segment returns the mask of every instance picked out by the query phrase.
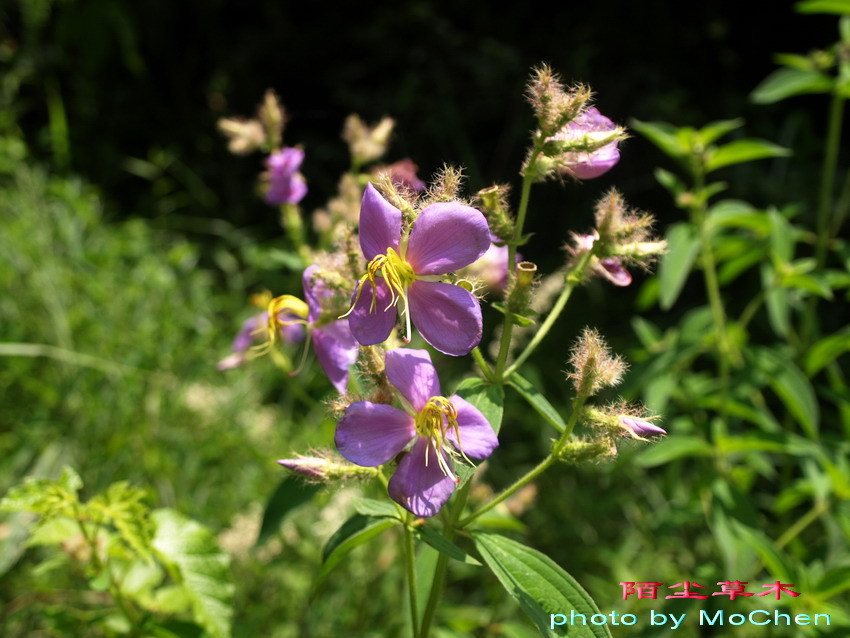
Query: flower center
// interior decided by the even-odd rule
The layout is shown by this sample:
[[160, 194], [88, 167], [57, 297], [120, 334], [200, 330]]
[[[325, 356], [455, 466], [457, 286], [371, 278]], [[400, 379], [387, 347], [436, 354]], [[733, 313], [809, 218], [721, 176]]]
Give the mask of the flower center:
[[405, 341], [410, 342], [411, 329], [410, 318], [408, 308], [407, 289], [416, 279], [416, 275], [412, 267], [392, 248], [388, 248], [386, 254], [376, 255], [367, 265], [367, 272], [360, 278], [356, 296], [348, 312], [339, 318], [344, 318], [352, 312], [360, 297], [364, 283], [368, 280], [372, 288], [372, 297], [369, 313], [376, 311], [377, 291], [377, 278], [379, 274], [385, 281], [390, 291], [391, 299], [384, 312], [403, 301], [403, 307], [398, 312], [405, 317], [407, 330]]
[[268, 319], [265, 327], [258, 331], [266, 333], [266, 342], [256, 348], [262, 354], [269, 351], [280, 339], [280, 328], [296, 324], [306, 325], [309, 309], [306, 303], [297, 297], [290, 295], [283, 295], [269, 300], [267, 304]]
[[[429, 440], [437, 452], [437, 462], [444, 475], [452, 477], [457, 483], [460, 479], [455, 476], [443, 452], [451, 456], [461, 456], [471, 464], [472, 463], [463, 452], [460, 442], [460, 431], [457, 419], [457, 410], [449, 399], [442, 396], [434, 396], [429, 399], [425, 405], [417, 414], [415, 418], [415, 427], [418, 435]], [[447, 440], [446, 434], [450, 428], [454, 431], [457, 442], [457, 451], [451, 446], [446, 445]], [[431, 445], [426, 448], [426, 467], [429, 461], [429, 453]]]

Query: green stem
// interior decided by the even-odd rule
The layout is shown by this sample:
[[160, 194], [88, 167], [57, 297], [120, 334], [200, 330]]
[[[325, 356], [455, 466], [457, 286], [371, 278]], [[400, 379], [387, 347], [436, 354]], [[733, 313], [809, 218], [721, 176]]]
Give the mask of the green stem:
[[822, 268], [826, 260], [827, 247], [830, 239], [829, 216], [832, 201], [841, 135], [844, 106], [844, 98], [836, 91], [832, 97], [827, 134], [827, 143], [824, 156], [818, 206], [816, 247], [815, 252], [818, 269]]
[[553, 465], [568, 441], [577, 422], [579, 415], [586, 400], [585, 396], [580, 395], [575, 398], [573, 409], [564, 431], [553, 446], [551, 452], [540, 463], [487, 503], [459, 522], [458, 527], [463, 528], [510, 497]]
[[501, 382], [507, 379], [523, 364], [549, 332], [563, 310], [573, 291], [583, 277], [586, 268], [593, 254], [588, 250], [570, 272], [567, 273], [565, 286], [543, 323], [523, 351], [503, 374]]
[[413, 537], [413, 532], [408, 522], [404, 526], [404, 534], [403, 538], [404, 554], [406, 569], [406, 573], [408, 584], [409, 601], [412, 632], [413, 638], [419, 638], [418, 627], [419, 618], [417, 604], [416, 570], [415, 563], [415, 555]]
[[[441, 598], [448, 565], [448, 555], [440, 553], [437, 562], [429, 596], [423, 616], [419, 634], [419, 638], [428, 638], [430, 630], [438, 604]], [[472, 483], [471, 478], [459, 491], [452, 509], [451, 514], [444, 523], [443, 535], [448, 541], [452, 541], [458, 526], [457, 522], [464, 509]]]
[[820, 517], [829, 508], [829, 504], [828, 500], [821, 500], [816, 502], [810, 510], [796, 521], [792, 526], [788, 528], [776, 542], [776, 548], [781, 549], [800, 534], [806, 528]]
[[299, 207], [295, 204], [281, 204], [281, 221], [293, 248], [305, 263], [310, 263], [311, 257], [309, 248], [306, 244], [305, 228]]
[[[517, 248], [522, 236], [524, 222], [527, 212], [530, 196], [530, 190], [535, 178], [535, 174], [533, 169], [534, 163], [542, 149], [535, 147], [530, 156], [523, 173], [523, 179], [521, 195], [513, 236], [508, 244], [508, 267], [512, 274], [516, 274], [516, 258]], [[504, 372], [509, 354], [513, 327], [513, 321], [507, 315], [504, 322], [495, 370], [495, 379], [502, 384], [505, 378]]]
[[491, 382], [495, 382], [493, 371], [487, 363], [482, 354], [479, 347], [475, 347], [471, 353], [474, 359], [478, 365], [482, 373], [487, 380]]

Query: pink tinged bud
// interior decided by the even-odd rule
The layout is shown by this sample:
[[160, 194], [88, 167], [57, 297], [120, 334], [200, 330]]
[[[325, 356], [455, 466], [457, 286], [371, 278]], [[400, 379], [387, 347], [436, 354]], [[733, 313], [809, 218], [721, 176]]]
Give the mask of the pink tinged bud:
[[277, 462], [287, 469], [295, 473], [311, 479], [324, 480], [328, 477], [328, 471], [329, 463], [327, 459], [316, 457], [301, 457], [294, 459], [282, 459]]
[[297, 172], [304, 158], [304, 151], [297, 148], [286, 148], [274, 153], [266, 159], [268, 186], [265, 195], [266, 202], [273, 205], [286, 204], [297, 204], [307, 194], [307, 185], [302, 175]]
[[[592, 146], [610, 136], [617, 134], [621, 129], [594, 107], [591, 107], [570, 122], [549, 140], [558, 141], [570, 144]], [[598, 177], [610, 170], [619, 160], [618, 140], [616, 140], [591, 151], [568, 151], [561, 156], [564, 168], [568, 173], [579, 179], [590, 179]]]
[[406, 187], [416, 192], [423, 192], [426, 188], [426, 184], [417, 176], [418, 167], [410, 158], [405, 158], [392, 164], [388, 167], [390, 174], [392, 183], [396, 186], [401, 186]]
[[645, 420], [630, 416], [622, 415], [618, 417], [621, 426], [626, 430], [628, 434], [634, 437], [641, 438], [647, 436], [666, 435], [667, 431]]
[[599, 265], [604, 272], [602, 274], [615, 285], [623, 287], [630, 285], [632, 281], [630, 273], [624, 268], [620, 259], [616, 257], [608, 257], [600, 260]]

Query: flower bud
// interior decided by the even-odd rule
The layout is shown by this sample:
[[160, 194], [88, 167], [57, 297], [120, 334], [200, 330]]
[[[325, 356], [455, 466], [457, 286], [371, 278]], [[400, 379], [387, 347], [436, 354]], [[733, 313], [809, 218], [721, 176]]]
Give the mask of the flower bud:
[[492, 234], [497, 237], [504, 238], [513, 237], [515, 225], [509, 210], [508, 201], [509, 185], [494, 185], [478, 191], [477, 198], [478, 208], [484, 213], [488, 221]]
[[339, 480], [363, 478], [371, 478], [377, 475], [377, 468], [363, 467], [341, 460], [337, 460], [331, 452], [324, 452], [320, 451], [317, 456], [307, 456], [299, 455], [295, 458], [278, 460], [279, 464], [292, 472], [301, 476], [314, 483], [322, 483], [334, 480]]
[[558, 455], [558, 460], [571, 464], [577, 464], [585, 462], [601, 461], [602, 460], [615, 457], [617, 453], [616, 447], [610, 439], [606, 437], [596, 439], [574, 439], [567, 442]]
[[228, 139], [228, 150], [237, 155], [244, 155], [259, 149], [265, 144], [266, 136], [260, 123], [256, 120], [246, 120], [238, 118], [220, 118], [217, 123], [218, 128]]
[[357, 114], [351, 114], [345, 121], [342, 138], [348, 143], [350, 152], [356, 165], [360, 165], [375, 160], [385, 153], [389, 143], [389, 139], [395, 124], [393, 118], [385, 117], [375, 126], [369, 127]]
[[278, 149], [282, 143], [282, 134], [286, 118], [284, 110], [276, 94], [272, 89], [268, 89], [265, 94], [263, 102], [258, 108], [258, 117], [262, 125], [269, 142], [269, 147], [273, 150]]
[[570, 359], [571, 370], [568, 374], [579, 396], [587, 397], [597, 393], [601, 388], [618, 385], [628, 365], [618, 356], [613, 356], [604, 341], [595, 329], [585, 328], [573, 348]]

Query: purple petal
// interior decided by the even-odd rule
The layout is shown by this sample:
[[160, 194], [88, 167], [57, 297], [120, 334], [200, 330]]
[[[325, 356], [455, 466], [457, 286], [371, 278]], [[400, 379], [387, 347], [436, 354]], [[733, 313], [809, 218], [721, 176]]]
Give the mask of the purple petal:
[[389, 382], [399, 390], [417, 412], [421, 410], [430, 398], [440, 395], [440, 389], [439, 380], [429, 354], [426, 350], [400, 348], [386, 352], [386, 371]]
[[450, 399], [458, 414], [457, 419], [460, 432], [460, 446], [455, 431], [451, 427], [447, 431], [447, 437], [458, 449], [471, 458], [482, 459], [489, 457], [498, 445], [498, 439], [490, 424], [479, 410], [469, 402], [457, 395], [453, 395]]
[[236, 335], [231, 348], [234, 353], [240, 353], [244, 352], [250, 348], [257, 334], [261, 334], [268, 320], [268, 312], [263, 312], [249, 318], [243, 322], [240, 332]]
[[405, 259], [413, 268], [416, 274], [423, 275], [444, 274], [464, 267], [474, 262], [486, 252], [491, 243], [489, 226], [482, 213], [475, 209], [455, 202], [433, 204], [425, 208], [413, 223]]
[[314, 275], [320, 268], [316, 265], [310, 265], [304, 272], [302, 276], [302, 281], [305, 301], [308, 306], [308, 321], [313, 322], [318, 318], [322, 311], [322, 300], [329, 298], [334, 294], [327, 286], [324, 280], [319, 277], [314, 277]]
[[374, 312], [370, 312], [372, 297], [372, 285], [367, 281], [362, 284], [362, 293], [348, 319], [350, 329], [356, 340], [363, 345], [373, 345], [381, 343], [388, 338], [396, 322], [397, 312], [394, 307], [387, 308], [391, 298], [390, 292], [383, 279], [377, 279], [377, 298]]
[[618, 258], [614, 257], [600, 259], [600, 265], [602, 269], [602, 274], [615, 285], [622, 287], [630, 285], [632, 281], [631, 275]]
[[482, 335], [482, 318], [479, 302], [470, 292], [461, 287], [450, 284], [417, 280], [409, 287], [408, 294], [412, 321], [427, 342], [441, 352], [454, 356], [466, 355], [480, 342]]
[[348, 385], [349, 371], [350, 366], [356, 362], [359, 351], [359, 346], [350, 331], [347, 320], [337, 320], [313, 330], [312, 334], [315, 352], [318, 360], [329, 379], [338, 392], [345, 393]]
[[647, 421], [635, 417], [625, 416], [620, 416], [619, 420], [621, 424], [639, 436], [650, 436], [667, 434], [666, 430]]
[[[439, 465], [436, 452], [430, 441], [420, 437], [410, 451], [400, 462], [397, 470], [389, 482], [388, 489], [391, 498], [416, 516], [423, 517], [434, 516], [449, 499], [455, 487], [455, 481], [453, 477], [445, 475]], [[426, 463], [426, 449], [428, 454]]]
[[416, 434], [413, 417], [402, 411], [389, 405], [379, 404], [364, 401], [352, 404], [346, 410], [336, 429], [335, 443], [340, 453], [348, 460], [359, 465], [369, 467], [382, 465], [401, 452]]
[[360, 245], [366, 260], [371, 261], [376, 255], [386, 254], [388, 247], [398, 251], [401, 233], [401, 212], [382, 197], [370, 182], [366, 187], [362, 199], [359, 226]]

